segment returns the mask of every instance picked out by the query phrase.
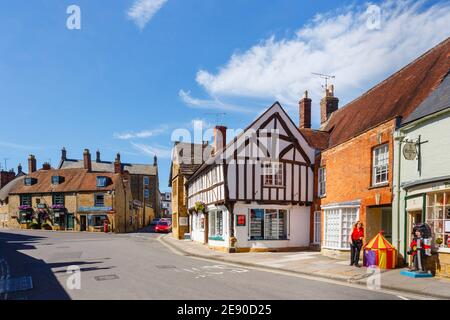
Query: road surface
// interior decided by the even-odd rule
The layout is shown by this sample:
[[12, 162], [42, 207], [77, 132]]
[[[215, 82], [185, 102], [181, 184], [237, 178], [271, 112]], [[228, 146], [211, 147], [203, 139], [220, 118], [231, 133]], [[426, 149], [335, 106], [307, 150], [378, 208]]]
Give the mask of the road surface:
[[[243, 300], [260, 299], [264, 300], [311, 299], [404, 299], [409, 297], [404, 295], [325, 281], [307, 279], [295, 276], [263, 271], [209, 260], [204, 260], [178, 254], [167, 247], [157, 238], [161, 235], [149, 233], [138, 233], [118, 235], [114, 234], [62, 232], [53, 232], [34, 230], [23, 230], [13, 231], [0, 229], [0, 279], [16, 282], [7, 292], [0, 293], [0, 299], [164, 299], [175, 300], [208, 299]], [[33, 289], [21, 291], [28, 283], [23, 280], [31, 278]]]

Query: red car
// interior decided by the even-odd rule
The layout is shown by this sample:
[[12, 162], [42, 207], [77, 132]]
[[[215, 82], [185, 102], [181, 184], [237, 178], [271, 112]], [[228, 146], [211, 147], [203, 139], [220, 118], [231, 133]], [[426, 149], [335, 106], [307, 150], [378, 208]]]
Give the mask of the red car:
[[160, 233], [158, 232], [165, 233], [170, 233], [171, 231], [171, 224], [169, 222], [165, 221], [159, 221], [155, 227], [155, 232]]

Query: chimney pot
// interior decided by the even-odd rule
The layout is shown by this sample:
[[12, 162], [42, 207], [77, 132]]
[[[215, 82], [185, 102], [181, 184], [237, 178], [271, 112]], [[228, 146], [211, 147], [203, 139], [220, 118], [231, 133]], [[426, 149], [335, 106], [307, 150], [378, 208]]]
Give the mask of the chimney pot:
[[101, 157], [100, 152], [98, 149], [96, 152], [96, 161], [97, 163], [101, 162]]
[[64, 146], [61, 151], [61, 160], [63, 161], [67, 160], [67, 152]]
[[24, 171], [22, 171], [22, 166], [19, 162], [18, 169], [18, 174], [20, 174]]
[[338, 110], [339, 100], [338, 98], [334, 96], [334, 85], [329, 85], [325, 92], [325, 96], [321, 99], [320, 105], [321, 109], [321, 124], [323, 124], [328, 121], [328, 120], [332, 113]]
[[311, 128], [311, 104], [312, 100], [308, 97], [308, 91], [305, 91], [303, 98], [300, 100], [299, 105], [300, 122], [299, 127], [302, 129], [307, 128]]
[[226, 145], [226, 135], [227, 127], [217, 125], [219, 126], [215, 126], [214, 131], [214, 141], [213, 150], [214, 154], [215, 154], [221, 151]]
[[89, 170], [87, 171], [92, 171], [92, 166], [91, 157], [90, 153], [88, 149], [85, 149], [83, 155], [84, 169]]
[[120, 159], [120, 154], [118, 153], [116, 158], [114, 162], [114, 171], [116, 174], [121, 173], [123, 173], [123, 170], [122, 165]]
[[42, 169], [45, 170], [50, 170], [51, 168], [51, 167], [50, 163], [46, 162], [44, 163], [43, 164]]
[[31, 173], [35, 172], [37, 168], [36, 163], [36, 159], [34, 155], [29, 155], [28, 162], [29, 173]]

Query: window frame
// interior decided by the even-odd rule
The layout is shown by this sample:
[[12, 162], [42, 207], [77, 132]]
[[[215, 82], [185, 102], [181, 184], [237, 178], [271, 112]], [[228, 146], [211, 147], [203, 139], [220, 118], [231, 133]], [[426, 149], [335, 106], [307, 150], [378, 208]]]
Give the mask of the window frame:
[[[108, 177], [104, 176], [97, 176], [96, 179], [96, 187], [99, 188], [103, 188], [107, 186], [108, 184]], [[103, 183], [101, 183], [99, 182], [103, 181]]]
[[[94, 196], [94, 207], [105, 207], [105, 194], [103, 193], [95, 193]], [[99, 196], [102, 196], [103, 197], [103, 201], [102, 205], [98, 205], [98, 204], [97, 200]]]
[[[262, 163], [263, 185], [263, 187], [270, 188], [285, 188], [284, 174], [285, 168], [283, 162], [266, 161]], [[277, 168], [275, 169], [275, 165]]]
[[[248, 212], [249, 213], [248, 226], [248, 241], [282, 241], [289, 240], [289, 236], [290, 210], [286, 209], [272, 209], [254, 208], [250, 208]], [[255, 236], [251, 233], [255, 223], [252, 214], [252, 210], [256, 213], [262, 214], [262, 218], [257, 218], [261, 220], [260, 228], [260, 232], [261, 236]], [[269, 217], [269, 216], [275, 214], [276, 214], [276, 233], [276, 238], [272, 237], [269, 238], [267, 233], [269, 227], [267, 226], [268, 222], [273, 223]], [[283, 221], [283, 230], [280, 230], [281, 221]], [[280, 218], [280, 212], [283, 212], [284, 216], [283, 218]], [[273, 227], [271, 226], [272, 232], [268, 234], [272, 235]], [[280, 237], [280, 231], [284, 234]]]
[[322, 216], [321, 218], [322, 212], [320, 211], [315, 211], [313, 215], [313, 244], [319, 244], [321, 243], [321, 239], [322, 221]]
[[[327, 249], [342, 250], [350, 250], [350, 246], [347, 240], [351, 234], [354, 223], [359, 220], [360, 212], [360, 205], [343, 205], [341, 206], [336, 206], [325, 208], [323, 208], [324, 217], [323, 222], [323, 230], [324, 230], [322, 247]], [[338, 236], [330, 234], [329, 226], [330, 222], [329, 217], [330, 214], [338, 215], [333, 222], [333, 226], [338, 228]], [[354, 221], [348, 220], [348, 215], [349, 215], [348, 210], [355, 210], [355, 213], [351, 212], [350, 216], [355, 215]], [[343, 232], [344, 228], [349, 231], [345, 234]], [[335, 242], [335, 245], [330, 245], [329, 242]], [[344, 222], [346, 222], [348, 226], [344, 227]], [[344, 211], [347, 216], [347, 217], [344, 217]], [[330, 240], [331, 236], [335, 238]], [[330, 231], [336, 231], [335, 229]]]
[[[389, 164], [390, 158], [389, 143], [387, 142], [382, 144], [378, 145], [372, 149], [372, 164], [371, 173], [372, 171], [371, 178], [372, 186], [377, 187], [375, 186], [385, 185], [389, 183]], [[380, 161], [379, 157], [381, 154], [377, 155], [377, 151], [386, 148], [386, 152], [382, 154], [386, 155], [388, 156]], [[382, 181], [377, 182], [377, 177], [382, 177], [385, 173], [386, 179]], [[386, 160], [386, 164], [377, 164], [377, 162], [381, 162]], [[385, 169], [382, 167], [386, 167]]]
[[[52, 205], [63, 205], [64, 207], [65, 203], [65, 195], [62, 193], [53, 193], [52, 196]], [[56, 203], [59, 201], [56, 201], [57, 197], [62, 197], [59, 199], [62, 199], [62, 203]]]
[[[32, 206], [32, 195], [30, 194], [23, 194], [21, 195], [20, 196], [20, 200], [19, 198], [20, 204], [20, 206]], [[25, 204], [24, 199], [28, 198], [30, 199]]]
[[326, 197], [326, 167], [324, 166], [318, 168], [318, 197], [322, 198], [325, 197]]

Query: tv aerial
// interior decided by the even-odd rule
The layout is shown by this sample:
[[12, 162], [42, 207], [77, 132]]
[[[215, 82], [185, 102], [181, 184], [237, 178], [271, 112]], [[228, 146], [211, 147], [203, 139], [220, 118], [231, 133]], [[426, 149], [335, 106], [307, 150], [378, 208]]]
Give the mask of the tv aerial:
[[325, 80], [325, 85], [323, 86], [322, 84], [322, 88], [326, 89], [328, 88], [328, 84], [329, 80], [334, 79], [335, 79], [335, 76], [334, 75], [330, 75], [318, 73], [314, 73], [314, 72], [311, 74], [318, 76], [323, 79]]

